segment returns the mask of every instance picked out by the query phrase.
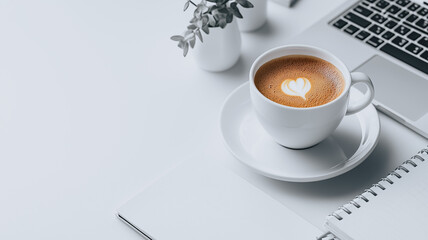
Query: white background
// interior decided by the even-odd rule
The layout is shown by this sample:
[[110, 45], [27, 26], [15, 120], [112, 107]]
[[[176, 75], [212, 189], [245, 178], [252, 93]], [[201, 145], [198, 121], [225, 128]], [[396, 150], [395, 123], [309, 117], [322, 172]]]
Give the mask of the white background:
[[142, 239], [115, 217], [115, 209], [136, 194], [153, 179], [188, 155], [201, 154], [206, 161], [227, 161], [246, 178], [320, 228], [326, 215], [391, 170], [400, 162], [417, 152], [427, 141], [381, 114], [382, 131], [380, 143], [370, 158], [351, 172], [337, 178], [317, 183], [295, 184], [270, 180], [252, 173], [236, 162], [223, 145], [218, 126], [219, 111], [226, 96], [234, 89], [247, 80], [247, 73], [253, 60], [264, 51], [283, 44], [284, 40], [299, 33], [346, 0], [302, 0], [291, 10], [269, 1], [267, 25], [255, 32], [242, 34], [242, 54], [238, 63], [230, 70], [220, 73], [210, 73], [199, 69], [193, 61], [191, 52], [185, 59], [170, 37], [185, 30], [189, 15], [182, 12], [184, 1], [149, 0], [75, 0], [71, 1], [59, 0], [0, 0], [0, 229], [0, 239]]

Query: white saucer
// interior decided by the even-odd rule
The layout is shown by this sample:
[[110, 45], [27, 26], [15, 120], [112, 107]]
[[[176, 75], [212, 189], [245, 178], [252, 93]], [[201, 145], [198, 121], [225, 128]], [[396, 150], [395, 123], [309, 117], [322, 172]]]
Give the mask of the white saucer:
[[[220, 122], [221, 131], [226, 145], [235, 157], [252, 169], [265, 176], [280, 180], [294, 182], [307, 182], [318, 181], [334, 177], [344, 173], [354, 168], [366, 159], [373, 150], [377, 144], [380, 132], [379, 116], [374, 106], [370, 105], [356, 114], [345, 116], [342, 122], [332, 135], [316, 146], [302, 150], [294, 150], [283, 147], [278, 144], [267, 134], [259, 123], [252, 108], [249, 91], [249, 83], [245, 83], [232, 92], [226, 100], [221, 111]], [[351, 91], [351, 101], [363, 95], [359, 90]]]

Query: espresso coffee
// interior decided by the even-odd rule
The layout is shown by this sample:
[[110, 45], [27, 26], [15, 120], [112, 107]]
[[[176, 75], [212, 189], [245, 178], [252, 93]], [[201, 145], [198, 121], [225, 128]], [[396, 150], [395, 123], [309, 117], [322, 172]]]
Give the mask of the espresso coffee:
[[334, 65], [322, 59], [316, 57], [303, 55], [291, 55], [273, 59], [263, 64], [257, 71], [255, 75], [254, 81], [257, 88], [264, 96], [273, 101], [280, 104], [292, 107], [303, 108], [313, 107], [322, 105], [334, 100], [343, 92], [345, 85], [345, 81], [343, 75]]

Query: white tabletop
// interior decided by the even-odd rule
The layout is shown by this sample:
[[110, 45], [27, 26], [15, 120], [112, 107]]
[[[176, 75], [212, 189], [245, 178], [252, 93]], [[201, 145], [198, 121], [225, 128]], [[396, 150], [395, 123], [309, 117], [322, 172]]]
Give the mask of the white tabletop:
[[200, 153], [205, 161], [225, 161], [244, 177], [320, 228], [326, 215], [367, 187], [426, 144], [426, 140], [381, 114], [382, 132], [379, 144], [369, 159], [352, 171], [340, 177], [322, 182], [301, 184], [280, 182], [254, 174], [236, 161], [223, 145], [218, 125], [219, 111], [226, 96], [235, 88], [246, 81], [250, 65], [257, 56], [266, 50], [282, 44], [284, 40], [308, 27], [346, 0], [302, 0], [291, 10], [271, 2], [268, 8], [268, 23], [257, 32], [242, 34], [242, 53], [239, 62], [230, 70], [220, 73], [210, 73], [199, 69], [193, 61], [191, 52], [185, 59], [170, 37], [185, 30], [188, 14], [181, 13], [184, 1], [148, 0], [93, 1], [81, 0], [68, 1], [62, 0], [0, 0], [0, 182], [1, 198], [0, 239], [142, 239], [115, 217], [115, 210], [163, 172], [188, 155]]

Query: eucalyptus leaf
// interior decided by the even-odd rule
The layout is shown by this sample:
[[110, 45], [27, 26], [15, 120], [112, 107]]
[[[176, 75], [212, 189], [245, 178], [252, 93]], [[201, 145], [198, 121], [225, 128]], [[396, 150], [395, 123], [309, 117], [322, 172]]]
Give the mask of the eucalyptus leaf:
[[209, 21], [209, 17], [206, 15], [202, 17], [202, 26], [203, 26], [207, 25]]
[[198, 8], [199, 8], [202, 13], [204, 13], [208, 11], [209, 9], [206, 5], [202, 4], [198, 4], [197, 7]]
[[218, 23], [221, 19], [225, 19], [227, 16], [227, 14], [223, 13], [222, 13], [216, 10], [216, 11], [217, 12], [213, 13], [214, 18]]
[[175, 35], [171, 37], [171, 40], [176, 41], [180, 41], [184, 39], [184, 37], [180, 35]]
[[202, 8], [203, 7], [199, 6], [195, 9], [194, 13], [194, 17], [198, 19], [200, 19], [202, 14]]
[[203, 26], [202, 21], [202, 19], [199, 20], [195, 23], [197, 27], [197, 28], [201, 28]]
[[196, 39], [194, 35], [189, 41], [190, 47], [193, 48], [194, 48]]
[[186, 41], [183, 46], [183, 56], [185, 57], [187, 54], [189, 49], [189, 45]]
[[219, 25], [222, 29], [226, 27], [227, 23], [227, 20], [225, 18], [221, 18], [223, 19], [220, 19], [218, 23], [219, 23]]
[[214, 15], [207, 15], [209, 20], [209, 25], [211, 26], [215, 26], [216, 25], [216, 21], [213, 16]]
[[214, 8], [213, 10], [212, 8], [211, 15], [214, 16], [218, 14], [220, 14], [220, 13], [218, 8]]
[[186, 1], [186, 3], [184, 5], [183, 11], [186, 11], [188, 8], [190, 4], [190, 1]]
[[182, 49], [184, 45], [184, 43], [185, 42], [181, 41], [178, 43], [178, 47]]
[[227, 14], [226, 21], [227, 23], [231, 23], [233, 20], [233, 15], [234, 14], [231, 13]]
[[230, 10], [235, 17], [239, 18], [243, 18], [243, 17], [240, 12], [237, 6], [237, 4], [238, 3], [234, 2], [230, 4]]
[[195, 17], [194, 17], [188, 22], [193, 23], [195, 23], [199, 20]]
[[194, 30], [198, 27], [196, 25], [192, 24], [187, 27], [189, 30]]
[[222, 19], [226, 20], [228, 15], [229, 14], [221, 14], [219, 17], [220, 21]]
[[226, 7], [224, 8], [217, 9], [219, 10], [217, 11], [224, 14], [228, 14], [229, 12]]
[[252, 3], [247, 0], [237, 0], [235, 1], [243, 7], [246, 8], [252, 8], [254, 7]]
[[212, 11], [218, 9], [218, 6], [215, 5], [211, 5], [213, 6], [210, 6], [208, 12], [210, 13], [214, 12]]
[[195, 36], [194, 32], [191, 33], [185, 36], [184, 41], [189, 41], [193, 38], [194, 40]]
[[209, 34], [209, 28], [206, 24], [206, 26], [203, 26], [202, 29], [206, 34]]
[[195, 34], [199, 39], [202, 43], [203, 41], [202, 34], [201, 33], [199, 29], [198, 28], [195, 32]]
[[216, 3], [216, 5], [218, 9], [222, 9], [226, 7], [226, 5], [224, 4]]

